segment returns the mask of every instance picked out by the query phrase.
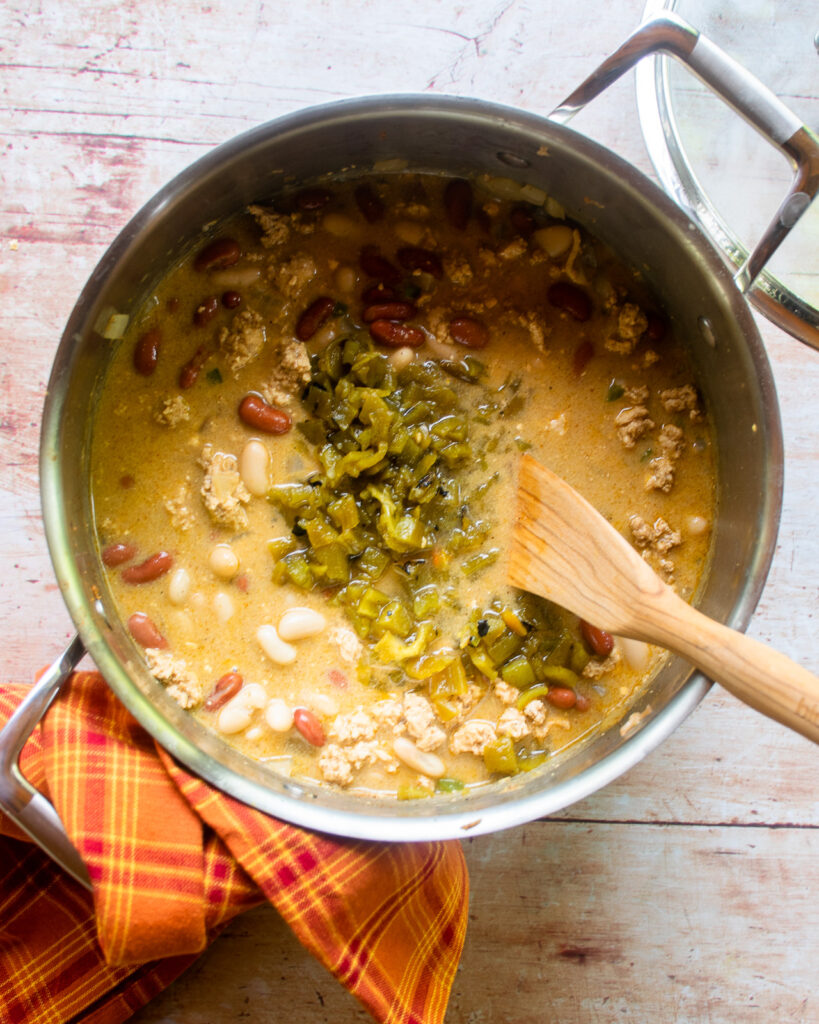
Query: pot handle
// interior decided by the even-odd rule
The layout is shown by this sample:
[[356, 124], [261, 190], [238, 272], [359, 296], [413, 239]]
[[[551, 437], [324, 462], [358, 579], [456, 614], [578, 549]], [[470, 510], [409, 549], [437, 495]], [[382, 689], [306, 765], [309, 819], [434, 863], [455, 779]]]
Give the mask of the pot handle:
[[747, 292], [770, 258], [811, 203], [819, 188], [819, 137], [803, 124], [769, 89], [707, 38], [677, 15], [668, 12], [647, 20], [549, 115], [550, 119], [564, 125], [588, 103], [645, 56], [661, 51], [678, 59], [786, 156], [794, 169], [794, 175], [789, 192], [759, 242], [733, 277], [741, 293]]
[[55, 861], [78, 882], [90, 890], [91, 884], [87, 868], [70, 840], [54, 807], [22, 774], [19, 764], [19, 756], [23, 746], [61, 688], [85, 653], [84, 645], [76, 634], [61, 656], [55, 660], [25, 697], [0, 733], [0, 809]]

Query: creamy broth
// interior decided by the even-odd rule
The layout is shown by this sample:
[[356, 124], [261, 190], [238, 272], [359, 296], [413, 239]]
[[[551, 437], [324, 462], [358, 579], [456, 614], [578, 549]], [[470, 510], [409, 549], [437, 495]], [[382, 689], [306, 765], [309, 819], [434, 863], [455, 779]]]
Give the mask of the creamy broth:
[[[712, 438], [683, 348], [641, 281], [556, 208], [499, 199], [491, 182], [452, 182], [429, 176], [393, 176], [305, 190], [226, 222], [166, 275], [132, 322], [112, 362], [100, 404], [92, 445], [92, 492], [101, 553], [115, 601], [155, 675], [178, 701], [244, 752], [290, 774], [379, 794], [418, 797], [486, 783], [502, 774], [532, 769], [621, 716], [662, 659], [659, 651], [618, 641], [505, 585], [506, 561], [520, 451], [528, 450], [583, 493], [687, 600], [694, 596], [706, 570], [715, 497]], [[390, 447], [373, 455], [379, 430]]]

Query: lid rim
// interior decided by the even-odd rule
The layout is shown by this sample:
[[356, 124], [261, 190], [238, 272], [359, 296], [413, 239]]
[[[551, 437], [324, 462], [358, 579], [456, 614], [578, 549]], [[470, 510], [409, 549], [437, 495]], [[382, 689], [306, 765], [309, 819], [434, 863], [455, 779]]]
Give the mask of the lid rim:
[[[636, 68], [636, 86], [638, 113], [644, 141], [654, 169], [667, 193], [696, 221], [730, 266], [739, 269], [749, 255], [749, 251], [738, 239], [718, 212], [702, 187], [683, 149], [670, 97], [669, 70], [670, 58], [665, 55], [657, 54], [642, 61]], [[819, 310], [801, 298], [768, 270], [762, 270], [746, 296], [762, 315], [795, 338], [819, 350]], [[674, 11], [679, 5], [678, 0], [648, 0], [643, 15], [644, 19], [665, 11]]]

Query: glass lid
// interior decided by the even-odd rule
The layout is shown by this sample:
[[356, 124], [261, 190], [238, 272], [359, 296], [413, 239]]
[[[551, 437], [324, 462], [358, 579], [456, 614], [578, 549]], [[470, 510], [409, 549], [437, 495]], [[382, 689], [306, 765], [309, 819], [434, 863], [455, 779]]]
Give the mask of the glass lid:
[[[644, 60], [637, 68], [638, 105], [643, 132], [654, 167], [668, 192], [682, 204], [735, 266], [739, 266], [764, 232], [789, 188], [793, 174], [786, 159], [688, 70], [665, 55]], [[812, 0], [649, 0], [644, 17], [670, 9], [701, 31], [771, 89], [810, 129], [819, 130], [819, 9]], [[819, 349], [819, 203], [815, 202], [787, 237], [749, 293], [750, 299], [772, 322]]]

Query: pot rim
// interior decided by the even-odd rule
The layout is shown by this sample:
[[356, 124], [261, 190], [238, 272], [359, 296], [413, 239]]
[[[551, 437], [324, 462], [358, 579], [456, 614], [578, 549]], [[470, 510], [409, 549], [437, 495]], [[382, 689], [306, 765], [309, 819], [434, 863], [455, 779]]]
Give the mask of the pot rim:
[[[543, 117], [487, 101], [440, 95], [401, 94], [355, 98], [306, 108], [248, 130], [208, 152], [163, 186], [130, 220], [103, 255], [81, 293], [67, 323], [56, 354], [45, 401], [40, 450], [41, 497], [46, 536], [61, 592], [88, 652], [120, 700], [163, 747], [200, 777], [250, 805], [300, 826], [353, 838], [405, 840], [446, 839], [504, 829], [557, 811], [601, 788], [636, 764], [674, 730], [696, 706], [712, 685], [702, 674], [693, 671], [675, 695], [609, 753], [571, 777], [526, 796], [487, 802], [472, 793], [465, 810], [451, 810], [446, 798], [435, 802], [435, 814], [412, 806], [431, 802], [379, 800], [375, 805], [357, 799], [357, 808], [351, 812], [321, 803], [317, 794], [334, 803], [330, 790], [284, 781], [281, 793], [224, 765], [173, 726], [173, 712], [163, 714], [154, 701], [134, 683], [131, 673], [148, 670], [127, 666], [113, 651], [99, 628], [106, 615], [100, 600], [93, 604], [85, 591], [62, 501], [64, 467], [59, 456], [66, 392], [76, 343], [88, 329], [104, 286], [126, 255], [152, 232], [152, 223], [190, 186], [218, 172], [220, 167], [273, 136], [316, 129], [332, 121], [425, 113], [483, 124], [509, 124], [534, 133], [568, 139], [575, 151], [616, 171], [625, 188], [649, 197], [660, 212], [697, 244], [697, 255], [721, 285], [721, 293], [741, 331], [759, 382], [765, 420], [760, 426], [767, 441], [767, 488], [760, 498], [758, 541], [741, 590], [725, 622], [744, 630], [760, 597], [774, 552], [782, 498], [783, 450], [780, 420], [773, 379], [764, 347], [749, 309], [717, 252], [687, 217], [654, 182], [605, 147]], [[492, 785], [478, 792], [491, 795]], [[516, 172], [507, 164], [506, 176]]]

